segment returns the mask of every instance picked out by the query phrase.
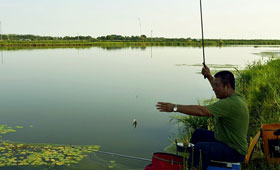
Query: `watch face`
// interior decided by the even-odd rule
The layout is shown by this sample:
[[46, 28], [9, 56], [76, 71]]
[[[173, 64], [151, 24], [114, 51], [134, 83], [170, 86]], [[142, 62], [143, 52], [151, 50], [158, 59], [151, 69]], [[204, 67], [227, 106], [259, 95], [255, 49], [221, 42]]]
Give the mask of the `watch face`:
[[175, 105], [173, 109], [174, 112], [177, 112], [177, 106]]

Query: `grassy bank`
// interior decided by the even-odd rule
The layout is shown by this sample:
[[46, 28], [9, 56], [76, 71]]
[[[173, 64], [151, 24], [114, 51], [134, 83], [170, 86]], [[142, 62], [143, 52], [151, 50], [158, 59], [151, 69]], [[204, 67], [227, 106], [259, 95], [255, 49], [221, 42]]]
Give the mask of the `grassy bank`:
[[[77, 37], [68, 37], [64, 38], [58, 37], [51, 37], [27, 36], [23, 36], [16, 35], [12, 36], [6, 36], [4, 40], [0, 40], [0, 49], [25, 48], [61, 48], [65, 47], [69, 48], [78, 47], [96, 47], [113, 48], [136, 47], [161, 46], [166, 46], [197, 47], [201, 47], [202, 43], [201, 39], [181, 38], [148, 38], [144, 36], [142, 37], [128, 37], [110, 36], [94, 38], [88, 37], [80, 37], [78, 40]], [[220, 46], [243, 45], [252, 45], [256, 46], [261, 45], [271, 45], [275, 46], [280, 45], [280, 40], [246, 40], [238, 39], [240, 40], [226, 39], [205, 39], [205, 46]]]
[[[112, 48], [133, 47], [161, 46], [186, 46], [201, 47], [202, 43], [201, 39], [191, 38], [176, 38], [154, 37], [148, 37], [145, 35], [128, 36], [116, 35], [115, 34], [97, 37], [96, 38], [89, 36], [69, 36], [59, 37], [45, 36], [26, 34], [28, 35], [8, 34], [2, 34], [0, 42], [0, 48], [39, 48], [62, 47], [90, 47], [95, 46]], [[269, 40], [261, 39], [253, 39], [249, 40], [243, 39], [205, 39], [205, 46], [217, 46], [240, 45], [280, 45], [280, 40], [276, 40], [268, 39]]]
[[[262, 124], [271, 123], [280, 123], [280, 70], [280, 59], [277, 60], [271, 60], [267, 62], [263, 63], [261, 61], [252, 63], [253, 64], [248, 65], [246, 69], [235, 73], [236, 79], [236, 85], [238, 93], [241, 93], [246, 99], [248, 104], [250, 115], [250, 122], [248, 134], [248, 143], [250, 142], [250, 138], [254, 137], [257, 132], [260, 128]], [[202, 128], [210, 129], [214, 130], [214, 122], [212, 118], [196, 117], [180, 116], [175, 118], [176, 122], [183, 124], [185, 128], [185, 132], [191, 129]], [[249, 165], [243, 165], [243, 169], [247, 170], [258, 169], [270, 170], [273, 169], [277, 170], [280, 169], [280, 165], [272, 165], [267, 163], [264, 159], [264, 155], [261, 150], [261, 146], [259, 142], [256, 148], [251, 162]], [[201, 105], [205, 105], [211, 103], [215, 101], [214, 97], [213, 99], [207, 100]]]
[[[263, 65], [260, 61], [252, 64], [248, 66], [246, 70], [242, 71], [238, 76], [237, 81], [238, 92], [242, 94], [247, 100], [248, 105], [250, 113], [250, 127], [248, 133], [248, 142], [252, 136], [253, 138], [257, 132], [260, 128], [262, 124], [271, 123], [280, 123], [280, 70], [280, 59], [277, 60], [269, 61]], [[244, 169], [264, 169], [268, 170], [275, 169], [280, 169], [280, 165], [272, 165], [267, 163], [264, 159], [264, 155], [261, 150], [261, 145], [258, 143], [251, 162], [249, 165], [243, 165]]]
[[242, 94], [247, 100], [248, 105], [250, 112], [250, 125], [249, 136], [255, 135], [257, 130], [260, 128], [261, 124], [268, 123], [275, 123], [280, 122], [280, 78], [279, 80], [280, 74], [280, 60], [274, 60], [263, 64], [260, 62], [256, 62], [248, 66], [246, 70], [242, 71], [237, 78], [237, 87], [238, 92]]

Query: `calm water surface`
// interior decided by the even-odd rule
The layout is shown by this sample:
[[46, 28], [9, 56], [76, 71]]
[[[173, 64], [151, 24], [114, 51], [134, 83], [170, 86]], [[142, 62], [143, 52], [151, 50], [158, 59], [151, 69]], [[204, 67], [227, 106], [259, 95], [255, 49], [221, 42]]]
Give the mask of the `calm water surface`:
[[[175, 137], [176, 127], [168, 122], [174, 113], [159, 113], [155, 108], [155, 104], [159, 101], [167, 101], [184, 104], [196, 104], [198, 99], [207, 99], [214, 95], [207, 81], [199, 73], [202, 67], [188, 66], [202, 63], [202, 52], [200, 48], [162, 47], [154, 47], [156, 48], [136, 49], [129, 48], [114, 50], [108, 50], [100, 48], [80, 49], [49, 49], [31, 50], [1, 51], [0, 78], [0, 113], [1, 117], [0, 124], [25, 127], [16, 132], [5, 135], [4, 139], [13, 141], [29, 143], [73, 144], [82, 145], [102, 145], [101, 150], [147, 158], [151, 158], [152, 152], [163, 151], [170, 143], [167, 137]], [[237, 65], [242, 68], [248, 63], [261, 58], [256, 53], [269, 50], [269, 48], [242, 47], [206, 48], [206, 63], [213, 64], [228, 64]], [[102, 159], [114, 159], [131, 168], [143, 168], [147, 162], [102, 157]], [[132, 119], [137, 118], [138, 124], [136, 129], [132, 127]]]

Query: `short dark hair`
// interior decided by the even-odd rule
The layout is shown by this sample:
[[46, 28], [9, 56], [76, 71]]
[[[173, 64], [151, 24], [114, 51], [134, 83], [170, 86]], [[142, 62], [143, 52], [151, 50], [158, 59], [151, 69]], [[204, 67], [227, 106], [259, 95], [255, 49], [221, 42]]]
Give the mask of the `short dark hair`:
[[222, 82], [224, 86], [228, 83], [229, 83], [233, 90], [234, 88], [235, 90], [235, 79], [233, 73], [229, 71], [221, 71], [217, 73], [214, 75], [215, 78], [220, 77]]

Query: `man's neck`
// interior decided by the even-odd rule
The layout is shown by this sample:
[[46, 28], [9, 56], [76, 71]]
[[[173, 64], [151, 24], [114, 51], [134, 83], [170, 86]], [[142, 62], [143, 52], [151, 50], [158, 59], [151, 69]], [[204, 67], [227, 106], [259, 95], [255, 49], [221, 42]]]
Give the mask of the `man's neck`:
[[235, 95], [235, 89], [234, 91], [233, 89], [229, 91], [227, 97], [229, 97], [233, 95], [234, 93]]

